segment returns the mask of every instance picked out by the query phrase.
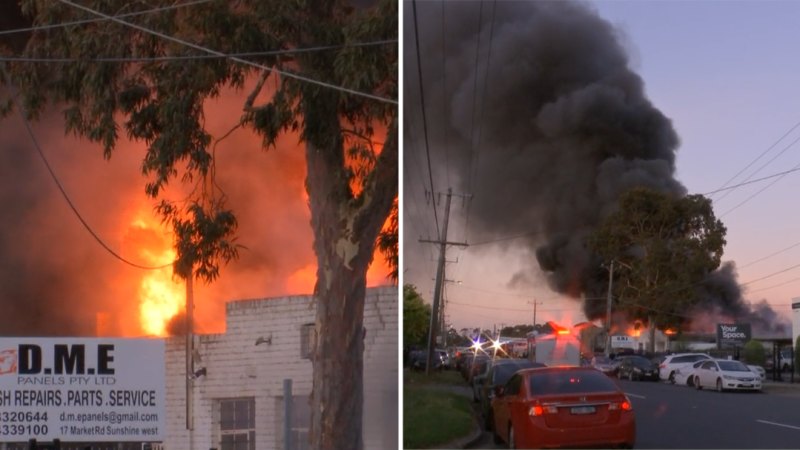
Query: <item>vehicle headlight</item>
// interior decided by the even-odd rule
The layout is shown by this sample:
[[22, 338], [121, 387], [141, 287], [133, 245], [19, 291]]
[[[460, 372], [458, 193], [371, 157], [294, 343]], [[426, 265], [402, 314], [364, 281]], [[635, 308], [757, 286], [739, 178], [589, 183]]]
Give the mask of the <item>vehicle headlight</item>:
[[633, 371], [638, 373], [642, 371], [641, 369], [637, 367], [638, 368], [633, 368]]
[[737, 381], [738, 379], [738, 378], [733, 376], [727, 375], [723, 375], [723, 378], [727, 380], [732, 380]]

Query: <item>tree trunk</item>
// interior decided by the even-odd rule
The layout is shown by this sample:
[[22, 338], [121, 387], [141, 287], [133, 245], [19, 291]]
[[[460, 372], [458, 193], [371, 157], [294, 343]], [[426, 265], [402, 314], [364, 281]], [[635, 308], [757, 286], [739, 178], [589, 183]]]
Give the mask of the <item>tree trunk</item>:
[[651, 354], [655, 353], [655, 332], [656, 328], [653, 316], [648, 318], [648, 331], [649, 337], [648, 348], [648, 352]]
[[316, 97], [314, 111], [306, 111], [306, 123], [325, 124], [319, 134], [306, 137], [307, 181], [315, 252], [317, 256], [317, 282], [315, 290], [316, 312], [316, 336], [313, 354], [313, 382], [310, 406], [311, 412], [309, 436], [311, 448], [318, 450], [362, 449], [363, 385], [363, 362], [364, 340], [363, 316], [366, 288], [366, 272], [372, 260], [377, 237], [388, 215], [397, 192], [397, 131], [395, 122], [390, 125], [384, 147], [362, 192], [356, 197], [349, 186], [348, 172], [344, 165], [344, 151], [335, 107], [321, 107], [321, 94]]

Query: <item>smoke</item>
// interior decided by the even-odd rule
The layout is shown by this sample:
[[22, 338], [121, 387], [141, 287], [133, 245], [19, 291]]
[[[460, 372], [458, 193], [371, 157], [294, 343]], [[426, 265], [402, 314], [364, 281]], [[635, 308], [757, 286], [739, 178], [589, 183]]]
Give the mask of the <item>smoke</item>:
[[[515, 283], [531, 277], [527, 274], [543, 271], [552, 290], [577, 298], [604, 296], [607, 273], [584, 245], [585, 238], [615, 206], [619, 195], [637, 185], [682, 196], [687, 190], [675, 177], [675, 154], [680, 142], [670, 120], [646, 98], [643, 80], [631, 70], [623, 44], [624, 36], [585, 4], [573, 2], [498, 2], [492, 6], [466, 2], [445, 4], [419, 4], [417, 17], [428, 124], [435, 173], [457, 174], [460, 191], [474, 194], [470, 215], [470, 231], [482, 240], [531, 233], [525, 244], [537, 256], [509, 277]], [[708, 280], [704, 303], [738, 316], [764, 314], [764, 307], [749, 312], [738, 290], [733, 272], [723, 268]], [[411, 67], [406, 76], [406, 117], [419, 117], [420, 103], [415, 47], [413, 40], [406, 48], [405, 60]], [[410, 173], [413, 148], [423, 145], [408, 133], [406, 140], [406, 187], [420, 184]], [[585, 302], [584, 311], [591, 320], [604, 314], [601, 302]], [[414, 17], [406, 15], [406, 35], [414, 39]], [[446, 33], [442, 33], [442, 8], [446, 22]], [[521, 239], [505, 244], [519, 246]], [[441, 51], [448, 56], [441, 62]]]

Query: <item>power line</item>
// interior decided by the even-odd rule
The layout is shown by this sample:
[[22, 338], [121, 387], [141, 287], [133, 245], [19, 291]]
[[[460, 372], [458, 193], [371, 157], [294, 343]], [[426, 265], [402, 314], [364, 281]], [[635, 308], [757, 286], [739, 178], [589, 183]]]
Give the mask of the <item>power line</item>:
[[[719, 216], [721, 218], [737, 209], [742, 206], [767, 189], [771, 187], [787, 175], [785, 173], [776, 178], [775, 180], [752, 195], [732, 208], [729, 209]], [[793, 167], [790, 171], [800, 169], [800, 163]], [[800, 140], [800, 138], [797, 139]]]
[[[529, 312], [532, 310], [529, 308], [524, 309], [514, 308], [506, 308], [494, 306], [490, 306], [478, 305], [456, 302], [448, 299], [448, 304], [477, 308], [482, 309], [500, 310], [507, 311]], [[547, 312], [566, 311], [570, 311], [580, 307], [580, 305], [576, 305], [575, 307], [567, 308], [541, 309], [536, 310], [539, 312]]]
[[[69, 197], [66, 191], [45, 156], [26, 117], [24, 106], [19, 104], [14, 100], [15, 96], [11, 96], [11, 100], [14, 104], [18, 113], [22, 120], [34, 146], [52, 178], [70, 208], [84, 227], [97, 242], [107, 251], [112, 255], [121, 261], [129, 265], [140, 269], [149, 270], [158, 270], [172, 266], [173, 263], [166, 264], [161, 266], [145, 266], [129, 261], [117, 253], [106, 244], [95, 232], [92, 228], [82, 216]], [[3, 73], [6, 79], [10, 79], [4, 65], [0, 65], [0, 69]]]
[[222, 56], [239, 63], [271, 72], [277, 73], [286, 77], [302, 81], [324, 87], [394, 105], [398, 105], [398, 101], [390, 99], [321, 81], [309, 78], [290, 72], [267, 66], [240, 58], [236, 57], [232, 57], [221, 52], [171, 36], [128, 22], [119, 19], [75, 3], [69, 0], [58, 0], [62, 3], [120, 24], [188, 47], [214, 55]]
[[197, 60], [262, 56], [268, 56], [294, 54], [358, 47], [374, 46], [392, 44], [397, 44], [398, 40], [383, 40], [363, 43], [352, 43], [336, 45], [280, 50], [252, 52], [230, 53], [222, 55], [211, 54], [201, 55], [178, 55], [147, 57], [100, 57], [78, 58], [32, 57], [12, 57], [0, 56], [0, 61], [9, 62], [52, 63], [97, 62], [157, 62], [191, 60]]
[[[424, 85], [422, 72], [420, 46], [419, 39], [416, 0], [412, 0], [412, 7], [414, 22], [414, 30], [417, 59], [417, 64], [422, 115], [423, 125], [423, 130], [429, 177], [432, 196], [435, 191], [433, 182], [432, 169], [430, 154], [426, 113], [424, 91]], [[433, 202], [433, 209], [436, 226], [437, 238], [440, 238], [440, 233], [437, 210], [436, 211], [435, 202]]]
[[[793, 131], [799, 127], [800, 127], [800, 122], [798, 122], [793, 126], [776, 141], [753, 160], [744, 168], [738, 172], [724, 183], [722, 187], [711, 193], [712, 194], [723, 190], [726, 186], [754, 164], [769, 152]], [[750, 177], [754, 176], [760, 170], [775, 159], [774, 158], [750, 175]], [[775, 157], [779, 156], [795, 143], [794, 142], [787, 147]], [[726, 194], [718, 200], [720, 200], [728, 195]]]
[[790, 246], [766, 256], [751, 262], [747, 264], [740, 267], [741, 268], [739, 269], [748, 267], [757, 263], [778, 255], [779, 254], [789, 250], [796, 247], [800, 245], [800, 241]]
[[715, 194], [719, 192], [732, 190], [746, 185], [752, 184], [769, 179], [783, 176], [800, 170], [800, 164], [791, 169], [781, 172], [760, 178], [739, 183], [739, 184], [734, 185], [717, 189], [703, 194], [701, 195], [708, 196]]
[[[76, 21], [22, 28], [0, 31], [0, 35], [4, 35], [28, 32], [40, 31], [65, 27], [105, 21], [106, 19], [88, 19]], [[193, 6], [214, 1], [212, 0], [196, 0], [193, 1], [146, 10], [118, 15], [113, 17], [120, 18], [127, 18], [175, 9], [189, 6]]]
[[759, 278], [749, 281], [745, 283], [741, 283], [740, 286], [744, 286], [773, 277], [773, 276], [781, 274], [797, 268], [800, 267], [800, 264], [796, 264], [798, 265], [791, 266], [787, 268], [780, 270]]

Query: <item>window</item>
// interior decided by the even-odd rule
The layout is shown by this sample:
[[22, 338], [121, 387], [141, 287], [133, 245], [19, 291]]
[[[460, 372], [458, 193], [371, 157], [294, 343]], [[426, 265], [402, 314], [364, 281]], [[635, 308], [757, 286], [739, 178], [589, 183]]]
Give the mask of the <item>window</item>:
[[316, 336], [314, 323], [309, 323], [301, 326], [300, 353], [300, 357], [307, 359], [311, 359]]
[[509, 396], [518, 394], [522, 383], [522, 379], [520, 375], [514, 375], [507, 383], [504, 389], [504, 394]]
[[236, 398], [219, 400], [219, 418], [220, 440], [220, 450], [255, 450], [255, 402], [254, 398]]

